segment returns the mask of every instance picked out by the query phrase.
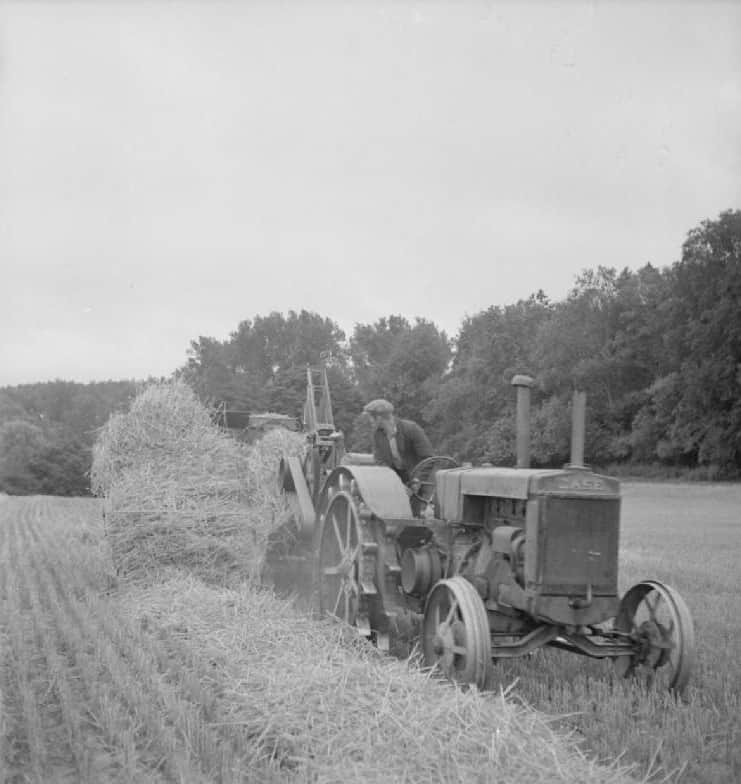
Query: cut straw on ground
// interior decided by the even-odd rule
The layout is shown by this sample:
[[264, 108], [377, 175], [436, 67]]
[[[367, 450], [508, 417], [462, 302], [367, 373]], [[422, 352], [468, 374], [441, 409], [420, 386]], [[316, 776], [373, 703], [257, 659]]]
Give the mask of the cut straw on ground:
[[178, 576], [165, 583], [128, 594], [123, 610], [137, 626], [157, 630], [158, 637], [175, 641], [184, 658], [200, 660], [218, 687], [218, 725], [237, 741], [244, 757], [290, 781], [343, 782], [629, 782], [626, 770], [599, 765], [580, 754], [574, 742], [556, 731], [542, 715], [499, 694], [465, 691], [429, 676], [411, 663], [385, 657], [345, 627], [330, 621], [317, 622], [266, 591], [247, 585], [235, 590], [216, 590], [189, 576]]

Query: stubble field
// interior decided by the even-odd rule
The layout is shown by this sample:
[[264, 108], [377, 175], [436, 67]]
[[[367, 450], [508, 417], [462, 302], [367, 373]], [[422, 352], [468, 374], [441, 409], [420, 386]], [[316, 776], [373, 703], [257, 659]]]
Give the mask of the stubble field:
[[[741, 486], [624, 483], [621, 555], [621, 590], [646, 577], [668, 582], [682, 593], [695, 619], [698, 652], [695, 676], [683, 702], [614, 678], [610, 665], [551, 650], [496, 666], [497, 685], [548, 714], [563, 716], [554, 724], [543, 723], [511, 699], [477, 699], [424, 679], [409, 680], [402, 664], [374, 663], [358, 648], [356, 668], [351, 650], [312, 631], [317, 624], [292, 616], [278, 618], [282, 605], [266, 595], [215, 591], [179, 575], [160, 585], [134, 589], [117, 586], [102, 537], [98, 501], [48, 498], [0, 499], [0, 736], [0, 781], [321, 781], [380, 780], [622, 781], [622, 772], [593, 767], [578, 751], [609, 761], [620, 755], [637, 778], [715, 783], [741, 780], [741, 626], [739, 570], [741, 555]], [[302, 691], [303, 682], [327, 677], [319, 704], [309, 712], [306, 704], [317, 692]], [[303, 634], [309, 648], [292, 653], [282, 649], [291, 634]], [[549, 734], [554, 726], [574, 733], [569, 744]], [[424, 744], [412, 736], [411, 728], [431, 727]], [[392, 757], [408, 760], [408, 769], [389, 767]], [[483, 775], [482, 759], [494, 776]]]

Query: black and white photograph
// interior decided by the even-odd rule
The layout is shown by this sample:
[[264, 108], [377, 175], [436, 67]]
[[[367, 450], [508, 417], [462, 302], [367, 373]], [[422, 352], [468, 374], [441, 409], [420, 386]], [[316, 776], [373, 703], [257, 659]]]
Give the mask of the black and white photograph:
[[741, 1], [718, 0], [0, 0], [0, 784], [734, 784], [741, 777]]

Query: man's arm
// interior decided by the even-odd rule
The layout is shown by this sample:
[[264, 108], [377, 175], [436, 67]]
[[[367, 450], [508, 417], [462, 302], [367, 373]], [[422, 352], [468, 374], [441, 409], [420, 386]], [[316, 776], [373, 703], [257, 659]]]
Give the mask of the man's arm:
[[376, 430], [373, 434], [373, 455], [375, 463], [379, 465], [390, 465], [390, 462], [386, 453], [388, 450], [388, 441], [380, 430]]
[[418, 460], [419, 461], [434, 456], [433, 448], [423, 429], [412, 421], [409, 436]]

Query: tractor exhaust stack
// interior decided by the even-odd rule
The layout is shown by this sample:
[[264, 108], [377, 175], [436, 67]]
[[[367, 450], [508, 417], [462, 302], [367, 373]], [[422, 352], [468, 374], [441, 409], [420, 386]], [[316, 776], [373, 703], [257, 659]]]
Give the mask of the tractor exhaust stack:
[[511, 382], [517, 389], [516, 430], [516, 450], [517, 468], [528, 468], [530, 464], [530, 390], [533, 384], [533, 379], [526, 375], [515, 375]]
[[570, 467], [584, 467], [585, 422], [586, 397], [586, 393], [582, 391], [574, 391], [572, 403], [572, 419]]

